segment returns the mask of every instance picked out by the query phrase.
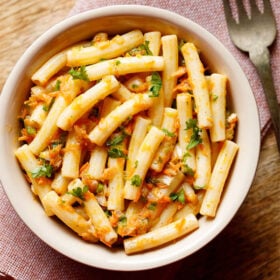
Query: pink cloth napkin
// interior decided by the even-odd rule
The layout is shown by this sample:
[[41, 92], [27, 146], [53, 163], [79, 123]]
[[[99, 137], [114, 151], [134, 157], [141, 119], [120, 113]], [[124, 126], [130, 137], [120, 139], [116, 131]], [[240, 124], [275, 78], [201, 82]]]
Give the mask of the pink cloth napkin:
[[[23, 280], [60, 279], [70, 280], [89, 279], [111, 279], [113, 274], [115, 279], [143, 279], [143, 277], [150, 279], [147, 272], [128, 273], [122, 272], [111, 274], [109, 272], [83, 265], [72, 260], [58, 253], [49, 247], [32, 233], [19, 218], [13, 209], [6, 196], [1, 186], [0, 187], [0, 270], [10, 274], [15, 278]], [[223, 12], [222, 1], [214, 1], [202, 0], [169, 1], [167, 0], [150, 0], [145, 1], [137, 0], [132, 1], [128, 0], [121, 1], [111, 0], [78, 0], [69, 15], [73, 15], [86, 10], [103, 6], [121, 4], [139, 4], [159, 7], [170, 10], [189, 18], [202, 26], [215, 35], [232, 53], [237, 59], [247, 76], [253, 90], [259, 109], [261, 123], [262, 135], [266, 135], [265, 134], [270, 125], [270, 119], [268, 109], [261, 84], [256, 72], [247, 55], [236, 49], [229, 38]], [[275, 84], [276, 92], [280, 101], [280, 68], [279, 70], [280, 58], [279, 37], [271, 48], [271, 61]], [[165, 267], [158, 270], [161, 279], [175, 279], [176, 269], [179, 265], [178, 262], [170, 266]], [[272, 5], [277, 22], [277, 27], [280, 31], [280, 0], [272, 0]]]

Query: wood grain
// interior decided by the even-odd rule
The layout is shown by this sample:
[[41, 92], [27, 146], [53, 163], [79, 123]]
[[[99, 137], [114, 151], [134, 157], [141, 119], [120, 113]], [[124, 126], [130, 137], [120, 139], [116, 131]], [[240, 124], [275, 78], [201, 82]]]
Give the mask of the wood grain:
[[[254, 182], [242, 206], [232, 221], [221, 234], [200, 251], [185, 259], [162, 268], [134, 273], [130, 272], [110, 272], [83, 266], [81, 270], [81, 279], [90, 279], [86, 277], [94, 272], [95, 279], [109, 279], [113, 278], [132, 279], [153, 279], [157, 278], [162, 279], [261, 279], [269, 280], [280, 279], [280, 158], [271, 128], [262, 143], [260, 159]], [[8, 0], [10, 1], [0, 0], [1, 13], [0, 18], [0, 67], [1, 71], [0, 80], [0, 91], [8, 75], [18, 59], [30, 44], [47, 29], [67, 16], [74, 3], [74, 0], [46, 0], [42, 1], [34, 0]]]

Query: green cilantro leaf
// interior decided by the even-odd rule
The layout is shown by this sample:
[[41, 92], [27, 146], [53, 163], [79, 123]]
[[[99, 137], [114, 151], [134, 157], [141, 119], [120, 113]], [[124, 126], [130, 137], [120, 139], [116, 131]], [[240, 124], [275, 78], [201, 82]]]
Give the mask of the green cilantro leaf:
[[104, 190], [104, 184], [100, 183], [98, 183], [98, 185], [96, 189], [96, 193], [98, 194], [103, 192]]
[[53, 169], [52, 165], [45, 163], [43, 163], [45, 164], [41, 166], [35, 170], [31, 172], [32, 179], [33, 178], [37, 178], [44, 177], [51, 178], [53, 174]]
[[148, 205], [148, 209], [154, 211], [156, 209], [157, 203], [155, 202], [153, 202]]
[[193, 148], [199, 144], [202, 143], [201, 135], [201, 130], [197, 125], [197, 120], [195, 119], [188, 119], [190, 120], [186, 122], [186, 129], [184, 130], [192, 129], [193, 133], [190, 140], [189, 144], [187, 146], [187, 150], [189, 150]]
[[81, 67], [74, 69], [76, 68], [72, 68], [69, 70], [69, 74], [74, 78], [72, 79], [78, 79], [86, 81], [90, 81], [89, 80], [85, 67], [86, 66], [81, 66]]
[[118, 135], [111, 139], [110, 139], [106, 142], [106, 146], [115, 146], [121, 144], [127, 135], [125, 133], [121, 133], [123, 134]]
[[172, 201], [177, 201], [183, 204], [185, 203], [185, 194], [183, 189], [182, 188], [179, 192], [175, 193], [171, 193], [169, 196]]
[[80, 187], [74, 188], [70, 191], [66, 193], [68, 193], [83, 200], [84, 200], [84, 195], [88, 190], [88, 186], [85, 185], [83, 188]]
[[121, 150], [117, 148], [110, 148], [108, 151], [108, 156], [112, 158], [125, 158], [127, 157], [125, 153]]
[[127, 217], [124, 215], [123, 215], [119, 217], [119, 222], [123, 224], [126, 224], [127, 222]]
[[140, 49], [145, 51], [147, 55], [151, 55], [152, 57], [153, 54], [149, 47], [149, 43], [151, 43], [149, 41], [145, 40], [144, 44], [141, 44], [139, 47]]
[[140, 176], [136, 174], [131, 178], [131, 184], [137, 187], [141, 186], [142, 182], [142, 180]]
[[27, 133], [30, 135], [35, 135], [37, 131], [34, 127], [28, 126], [25, 127]]
[[162, 130], [165, 134], [167, 136], [171, 137], [175, 137], [175, 133], [171, 132], [168, 130], [164, 128], [162, 128]]
[[151, 97], [157, 97], [159, 96], [162, 85], [162, 81], [160, 76], [158, 72], [153, 72], [152, 74], [151, 81], [151, 85], [149, 89], [149, 91], [152, 93], [148, 96]]
[[54, 87], [54, 91], [59, 91], [60, 90], [60, 86], [61, 82], [60, 80], [56, 80], [56, 83]]

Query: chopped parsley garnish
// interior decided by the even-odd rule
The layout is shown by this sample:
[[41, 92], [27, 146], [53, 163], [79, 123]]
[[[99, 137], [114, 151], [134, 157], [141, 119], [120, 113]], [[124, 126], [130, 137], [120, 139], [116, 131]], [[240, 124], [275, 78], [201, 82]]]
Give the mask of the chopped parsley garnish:
[[155, 202], [153, 202], [148, 205], [148, 209], [154, 211], [156, 209], [157, 203]]
[[25, 128], [27, 133], [30, 135], [35, 135], [37, 131], [36, 130], [35, 128], [30, 126], [26, 126]]
[[121, 144], [127, 135], [124, 133], [121, 134], [116, 136], [110, 139], [106, 142], [106, 146], [115, 146]]
[[212, 93], [211, 96], [212, 101], [214, 101], [214, 102], [218, 99], [218, 95]]
[[142, 180], [140, 176], [136, 174], [131, 178], [131, 184], [137, 187], [141, 186], [142, 182]]
[[150, 49], [149, 46], [149, 44], [150, 42], [146, 40], [145, 42], [137, 47], [132, 49], [129, 53], [131, 56], [134, 56], [138, 54], [145, 55], [153, 55], [153, 54]]
[[54, 91], [59, 91], [60, 90], [60, 86], [61, 82], [60, 80], [56, 80], [56, 83], [54, 87]]
[[115, 65], [117, 66], [121, 64], [121, 61], [120, 60], [116, 60]]
[[96, 189], [96, 193], [98, 194], [103, 192], [104, 190], [104, 185], [102, 183], [98, 183], [98, 185]]
[[86, 66], [81, 66], [81, 67], [74, 69], [76, 68], [72, 68], [69, 70], [69, 74], [74, 78], [72, 79], [78, 79], [86, 81], [90, 81], [89, 80], [85, 67]]
[[139, 162], [138, 161], [137, 159], [134, 164], [134, 168], [137, 168]]
[[186, 129], [184, 130], [192, 129], [193, 133], [190, 140], [189, 144], [187, 146], [187, 150], [189, 150], [193, 148], [199, 144], [202, 143], [201, 135], [201, 130], [197, 125], [197, 120], [195, 119], [188, 119], [190, 120], [186, 122]]
[[88, 186], [85, 185], [82, 189], [81, 187], [74, 188], [70, 191], [68, 193], [83, 200], [84, 200], [84, 195], [88, 190]]
[[127, 222], [127, 217], [124, 215], [123, 215], [119, 217], [119, 222], [123, 224], [126, 224]]
[[183, 204], [185, 203], [185, 196], [184, 191], [182, 188], [179, 192], [175, 193], [171, 193], [169, 196], [172, 201], [177, 201]]
[[168, 130], [164, 128], [162, 128], [162, 130], [165, 134], [167, 136], [171, 137], [175, 137], [175, 133], [171, 132]]
[[46, 104], [43, 105], [43, 110], [47, 112], [50, 110], [55, 100], [55, 98], [52, 98], [50, 103], [48, 105]]
[[105, 211], [104, 209], [104, 212], [108, 218], [112, 216], [112, 212], [110, 210], [106, 209]]
[[159, 96], [162, 85], [162, 81], [160, 76], [158, 72], [153, 72], [152, 74], [151, 81], [151, 85], [149, 91], [152, 93], [148, 96], [151, 97], [157, 97]]
[[152, 56], [153, 54], [149, 47], [149, 43], [150, 43], [149, 41], [145, 40], [144, 44], [141, 44], [139, 47], [140, 49], [145, 51], [146, 55], [150, 55]]
[[31, 172], [32, 179], [33, 178], [38, 178], [42, 177], [51, 178], [53, 174], [53, 169], [52, 165], [45, 163], [44, 164], [35, 170]]
[[181, 171], [186, 175], [194, 176], [194, 170], [186, 164], [183, 164], [182, 167]]
[[108, 156], [112, 158], [125, 158], [127, 157], [125, 153], [121, 150], [117, 148], [110, 148], [108, 151]]

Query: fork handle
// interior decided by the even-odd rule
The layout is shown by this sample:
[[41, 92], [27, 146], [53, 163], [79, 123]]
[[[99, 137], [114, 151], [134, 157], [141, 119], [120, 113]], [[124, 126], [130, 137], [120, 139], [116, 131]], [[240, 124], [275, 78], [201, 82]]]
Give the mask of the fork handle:
[[255, 48], [254, 50], [250, 51], [249, 55], [251, 60], [255, 66], [262, 83], [267, 102], [270, 112], [273, 126], [279, 153], [280, 153], [280, 112], [279, 108], [276, 94], [274, 86], [272, 73], [270, 63], [270, 54], [268, 48]]

